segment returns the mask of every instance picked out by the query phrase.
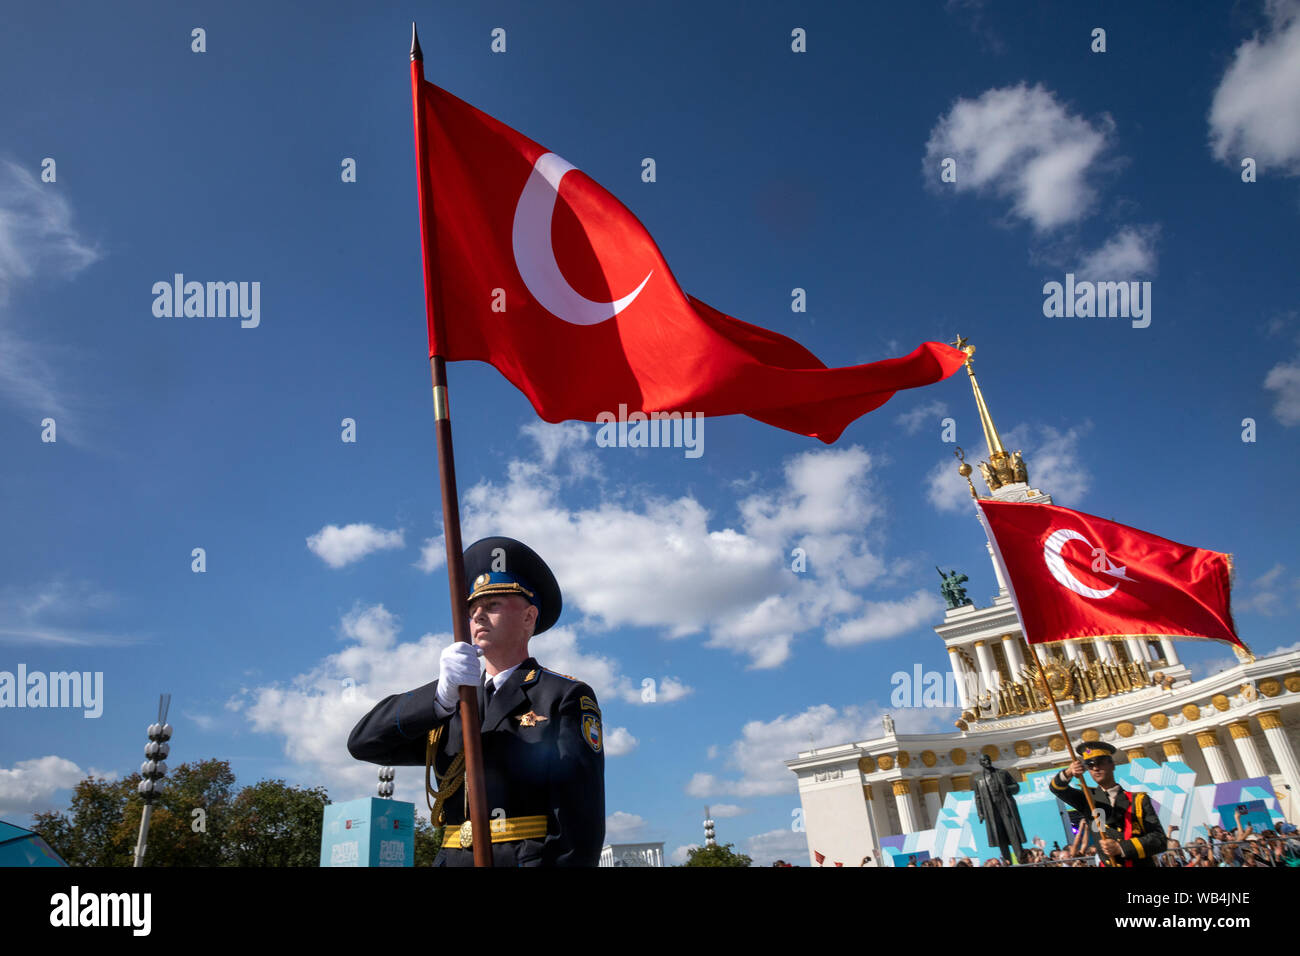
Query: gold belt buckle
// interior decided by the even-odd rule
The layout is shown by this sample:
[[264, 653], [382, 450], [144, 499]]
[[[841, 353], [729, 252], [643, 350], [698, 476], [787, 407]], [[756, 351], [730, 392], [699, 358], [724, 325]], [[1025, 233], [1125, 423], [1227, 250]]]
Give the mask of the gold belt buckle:
[[468, 849], [472, 847], [472, 822], [469, 820], [465, 820], [460, 827], [459, 832], [460, 847], [463, 849]]

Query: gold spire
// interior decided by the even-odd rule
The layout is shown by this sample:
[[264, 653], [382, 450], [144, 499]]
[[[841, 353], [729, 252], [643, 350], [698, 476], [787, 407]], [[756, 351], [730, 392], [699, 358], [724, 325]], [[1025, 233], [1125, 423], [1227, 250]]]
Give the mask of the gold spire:
[[969, 345], [967, 339], [959, 335], [952, 345], [967, 355], [965, 366], [968, 373], [987, 447], [989, 460], [980, 464], [981, 473], [991, 493], [1004, 485], [1019, 482], [1028, 483], [1027, 469], [1020, 451], [1009, 454], [1003, 446], [973, 370], [973, 357], [976, 347]]

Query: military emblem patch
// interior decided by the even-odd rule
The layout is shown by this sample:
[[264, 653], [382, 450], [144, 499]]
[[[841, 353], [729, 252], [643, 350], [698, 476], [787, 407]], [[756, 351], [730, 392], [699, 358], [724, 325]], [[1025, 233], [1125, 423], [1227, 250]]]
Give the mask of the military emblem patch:
[[486, 573], [481, 574], [474, 580], [472, 590], [477, 590], [490, 582], [490, 575]]
[[584, 738], [594, 751], [599, 753], [602, 749], [601, 728], [599, 717], [592, 715], [584, 715], [582, 719], [582, 729]]
[[580, 699], [580, 709], [594, 711], [599, 714], [599, 709], [594, 700], [591, 697], [583, 696]]
[[538, 725], [538, 722], [547, 720], [550, 718], [531, 712], [521, 715], [517, 718], [520, 722], [520, 727], [533, 727]]

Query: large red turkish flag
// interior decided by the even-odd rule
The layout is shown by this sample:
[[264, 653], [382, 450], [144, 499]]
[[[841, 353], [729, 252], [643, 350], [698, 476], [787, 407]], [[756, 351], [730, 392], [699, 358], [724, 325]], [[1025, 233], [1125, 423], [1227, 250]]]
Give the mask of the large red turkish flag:
[[1191, 547], [1099, 517], [1052, 505], [981, 500], [977, 503], [1008, 576], [1008, 587], [1017, 605], [1027, 640], [1033, 644], [1088, 637], [1168, 635], [1218, 639], [1244, 648], [1233, 627], [1230, 605], [1231, 558], [1227, 554]]
[[430, 83], [421, 82], [417, 107], [425, 112], [432, 214], [424, 239], [435, 260], [428, 305], [430, 355], [489, 362], [526, 395], [543, 420], [594, 420], [602, 412], [632, 411], [746, 415], [778, 427], [831, 442], [856, 418], [886, 402], [898, 390], [939, 382], [960, 368], [967, 356], [948, 345], [927, 341], [908, 356], [831, 370], [795, 340], [725, 315], [681, 291], [649, 232], [619, 201], [584, 173], [512, 129]]

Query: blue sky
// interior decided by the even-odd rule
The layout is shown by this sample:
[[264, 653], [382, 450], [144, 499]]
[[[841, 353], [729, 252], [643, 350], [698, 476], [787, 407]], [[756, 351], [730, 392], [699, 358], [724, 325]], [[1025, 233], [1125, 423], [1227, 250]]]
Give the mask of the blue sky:
[[[327, 788], [336, 801], [374, 793], [375, 769], [347, 757], [346, 732], [375, 699], [431, 680], [450, 629], [426, 353], [407, 56], [410, 19], [419, 19], [428, 78], [565, 157], [619, 197], [654, 235], [683, 289], [725, 312], [795, 337], [832, 365], [877, 360], [962, 333], [977, 346], [976, 367], [999, 428], [1055, 502], [1235, 556], [1238, 630], [1258, 655], [1292, 644], [1300, 593], [1296, 476], [1300, 413], [1300, 306], [1295, 285], [1300, 191], [1300, 28], [1296, 3], [1144, 6], [955, 3], [845, 9], [831, 4], [654, 4], [321, 5], [310, 17], [273, 5], [29, 6], [11, 13], [0, 45], [0, 379], [0, 670], [104, 672], [103, 717], [67, 710], [0, 710], [0, 817], [19, 823], [66, 800], [85, 773], [126, 774], [137, 768], [159, 691], [172, 692], [173, 761], [229, 758], [242, 784], [269, 776]], [[597, 447], [594, 425], [546, 425], [490, 366], [460, 362], [449, 373], [466, 540], [497, 532], [525, 539], [553, 564], [566, 595], [561, 625], [532, 646], [541, 662], [594, 684], [606, 716], [609, 838], [663, 840], [670, 857], [700, 839], [704, 805], [713, 806], [720, 836], [763, 861], [806, 853], [790, 825], [798, 794], [783, 764], [798, 748], [878, 735], [895, 670], [946, 669], [935, 563], [965, 571], [978, 604], [997, 588], [940, 420], [950, 415], [970, 456], [984, 455], [966, 376], [900, 394], [828, 446], [736, 416], [706, 421], [704, 452]], [[1151, 282], [1152, 321], [1044, 317], [1043, 285], [1069, 274]], [[151, 287], [179, 272], [196, 281], [260, 281], [260, 320], [155, 317]], [[1225, 648], [1182, 643], [1179, 650], [1201, 676], [1232, 659]], [[894, 710], [901, 731], [950, 728], [949, 711]], [[423, 806], [420, 771], [398, 770], [398, 796]], [[791, 289], [807, 290], [807, 312], [791, 311]], [[794, 547], [807, 551], [808, 571], [789, 570]], [[356, 159], [357, 182], [340, 181], [343, 158]], [[1257, 182], [1242, 182], [1241, 158], [1256, 160]], [[192, 28], [206, 30], [206, 53], [191, 52]], [[340, 441], [342, 419], [356, 420], [357, 442]], [[946, 157], [957, 160], [957, 182], [939, 181]], [[1090, 52], [1094, 27], [1106, 29], [1106, 52]], [[807, 52], [791, 51], [792, 29], [806, 30]], [[656, 159], [656, 182], [641, 182], [643, 158]], [[506, 52], [490, 52], [495, 27], [506, 30]], [[41, 441], [44, 418], [55, 419], [57, 442]]]

